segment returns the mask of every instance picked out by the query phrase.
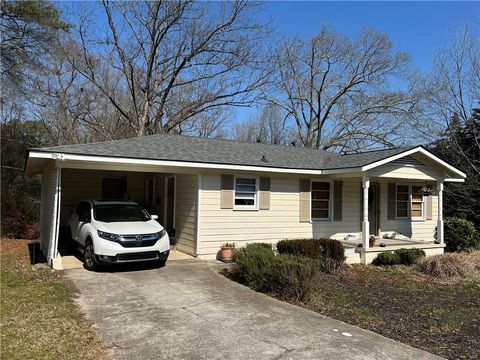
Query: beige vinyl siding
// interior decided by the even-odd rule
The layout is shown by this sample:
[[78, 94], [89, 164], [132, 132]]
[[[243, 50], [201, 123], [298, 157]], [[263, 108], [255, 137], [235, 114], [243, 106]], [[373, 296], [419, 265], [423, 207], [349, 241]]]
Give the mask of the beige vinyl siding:
[[221, 201], [221, 175], [202, 175], [200, 231], [200, 244], [199, 255], [211, 255], [216, 254], [222, 244], [226, 242], [235, 242], [239, 247], [249, 242], [262, 242], [273, 243], [286, 238], [312, 237], [312, 223], [299, 223], [299, 206], [300, 202], [299, 187], [299, 178], [286, 179], [272, 177], [270, 192], [270, 210], [243, 210], [221, 209], [220, 205]]
[[389, 163], [374, 169], [368, 172], [370, 177], [389, 178], [403, 179], [428, 180], [435, 180], [441, 177], [442, 174], [436, 171], [425, 165], [404, 165], [392, 163]]
[[93, 170], [73, 169], [62, 169], [62, 190], [61, 224], [65, 224], [71, 211], [77, 202], [84, 199], [96, 199], [101, 197], [102, 181], [102, 177], [114, 177], [127, 176], [127, 191], [131, 200], [143, 204], [145, 196], [145, 178], [143, 173], [133, 172], [126, 173], [122, 172]]
[[[359, 236], [361, 227], [360, 218], [360, 198], [361, 194], [360, 187], [360, 180], [355, 178], [348, 178], [343, 180], [342, 203], [342, 221], [335, 221], [327, 220], [323, 221], [319, 220], [313, 222], [313, 235], [316, 237], [340, 239], [343, 240], [344, 237], [349, 234]], [[333, 207], [331, 210], [331, 214], [333, 214]]]
[[198, 175], [190, 175], [176, 174], [175, 215], [175, 225], [177, 241], [177, 249], [188, 254], [195, 255], [197, 209]]
[[[432, 220], [412, 220], [408, 219], [402, 220], [388, 220], [387, 215], [387, 192], [388, 182], [396, 182], [392, 180], [389, 181], [383, 181], [380, 183], [381, 189], [381, 194], [380, 203], [381, 207], [380, 226], [381, 235], [394, 231], [399, 232], [415, 240], [434, 241], [434, 236], [435, 228], [437, 224], [438, 214], [438, 195], [432, 195]], [[415, 180], [410, 180], [410, 184], [424, 185], [424, 183], [420, 182], [415, 183]], [[397, 183], [404, 183], [404, 182], [396, 180]]]

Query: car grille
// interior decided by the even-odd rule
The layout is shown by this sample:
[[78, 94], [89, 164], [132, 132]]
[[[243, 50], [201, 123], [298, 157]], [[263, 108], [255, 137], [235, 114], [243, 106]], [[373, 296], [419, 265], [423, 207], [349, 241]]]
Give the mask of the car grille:
[[156, 234], [145, 234], [141, 235], [122, 235], [119, 240], [118, 242], [124, 247], [130, 248], [133, 247], [147, 247], [155, 245], [155, 244], [158, 240]]
[[158, 251], [152, 251], [148, 252], [143, 252], [124, 254], [119, 254], [118, 257], [118, 261], [125, 261], [146, 260], [154, 260], [159, 258], [159, 254]]

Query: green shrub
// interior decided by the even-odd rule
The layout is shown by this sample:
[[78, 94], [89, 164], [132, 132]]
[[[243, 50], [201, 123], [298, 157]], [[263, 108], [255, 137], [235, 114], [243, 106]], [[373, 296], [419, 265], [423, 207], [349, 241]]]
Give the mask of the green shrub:
[[399, 249], [394, 251], [395, 254], [397, 254], [399, 260], [399, 264], [408, 265], [412, 265], [416, 263], [420, 258], [425, 257], [426, 254], [425, 254], [424, 250], [420, 249], [412, 248], [414, 249]]
[[282, 240], [277, 243], [277, 251], [281, 254], [301, 256], [304, 256], [319, 260], [319, 264], [322, 271], [326, 271], [328, 272], [336, 270], [345, 261], [344, 248], [343, 244], [339, 241], [331, 239], [299, 239], [295, 240]]
[[452, 252], [467, 251], [465, 250], [480, 248], [480, 232], [475, 227], [473, 223], [465, 219], [454, 217], [449, 217], [444, 219], [444, 238], [447, 252]]
[[373, 261], [372, 264], [379, 266], [404, 265], [412, 265], [416, 263], [420, 258], [425, 257], [425, 252], [421, 249], [398, 249], [392, 252], [390, 251], [380, 253]]
[[251, 244], [236, 251], [234, 255], [236, 266], [231, 274], [233, 278], [257, 291], [267, 293], [273, 294], [286, 299], [293, 299], [299, 301], [306, 300], [315, 287], [318, 280], [319, 272], [318, 262], [314, 259], [298, 256], [275, 255], [272, 251], [260, 244]]
[[399, 258], [398, 254], [394, 252], [389, 251], [387, 252], [383, 252], [377, 255], [377, 256], [372, 262], [373, 265], [382, 266], [388, 266], [395, 265], [399, 264]]

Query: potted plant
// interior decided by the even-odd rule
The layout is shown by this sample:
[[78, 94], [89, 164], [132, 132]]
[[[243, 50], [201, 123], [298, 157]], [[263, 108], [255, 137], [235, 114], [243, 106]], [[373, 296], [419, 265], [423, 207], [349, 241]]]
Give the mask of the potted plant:
[[219, 254], [219, 260], [225, 262], [231, 262], [233, 259], [233, 251], [235, 248], [235, 244], [233, 243], [226, 243], [222, 245]]

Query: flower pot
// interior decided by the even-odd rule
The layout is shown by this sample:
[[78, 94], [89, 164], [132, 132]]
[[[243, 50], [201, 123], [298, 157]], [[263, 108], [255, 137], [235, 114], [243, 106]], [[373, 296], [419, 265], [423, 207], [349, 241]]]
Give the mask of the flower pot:
[[220, 250], [219, 259], [221, 261], [225, 262], [229, 262], [233, 260], [233, 248], [229, 247], [226, 247], [222, 246]]

